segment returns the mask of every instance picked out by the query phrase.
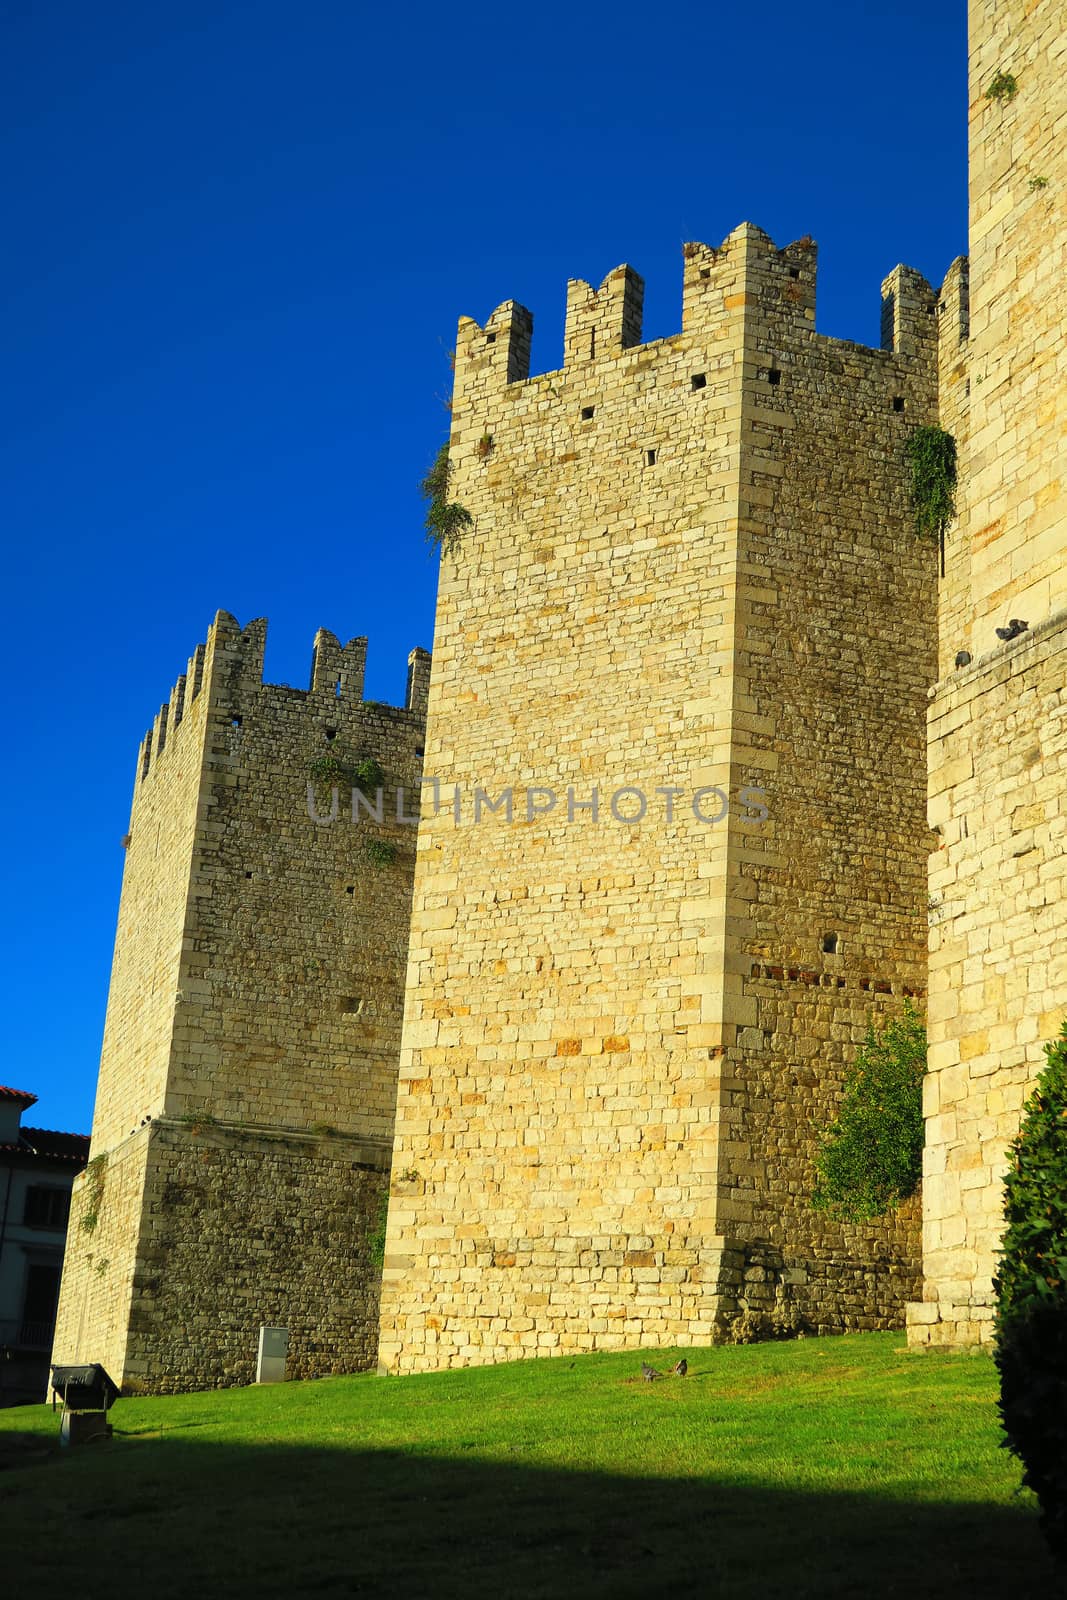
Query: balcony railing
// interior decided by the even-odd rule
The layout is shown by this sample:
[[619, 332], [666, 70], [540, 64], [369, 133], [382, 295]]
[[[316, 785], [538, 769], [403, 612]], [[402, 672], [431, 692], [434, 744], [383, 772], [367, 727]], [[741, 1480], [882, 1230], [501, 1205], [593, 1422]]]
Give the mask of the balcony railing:
[[0, 1319], [0, 1348], [6, 1347], [13, 1350], [40, 1352], [47, 1352], [51, 1349], [54, 1333], [54, 1321], [40, 1321], [28, 1319]]

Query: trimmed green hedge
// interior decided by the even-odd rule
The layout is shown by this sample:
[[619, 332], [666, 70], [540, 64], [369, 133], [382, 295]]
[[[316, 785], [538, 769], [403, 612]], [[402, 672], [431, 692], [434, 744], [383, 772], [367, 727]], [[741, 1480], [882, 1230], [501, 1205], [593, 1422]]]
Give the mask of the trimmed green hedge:
[[1048, 1062], [1026, 1107], [1018, 1136], [1009, 1150], [1010, 1165], [1005, 1178], [1005, 1229], [999, 1268], [994, 1284], [997, 1297], [995, 1358], [1001, 1381], [1000, 1412], [1006, 1436], [1004, 1443], [1024, 1464], [1023, 1482], [1040, 1498], [1044, 1534], [1058, 1560], [1067, 1562], [1067, 1022], [1058, 1040], [1046, 1047]]

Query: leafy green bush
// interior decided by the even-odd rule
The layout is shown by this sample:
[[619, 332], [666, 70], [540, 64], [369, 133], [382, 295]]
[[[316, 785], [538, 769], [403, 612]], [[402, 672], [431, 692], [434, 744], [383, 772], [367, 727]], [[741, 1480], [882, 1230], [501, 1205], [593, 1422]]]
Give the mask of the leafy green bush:
[[1044, 1533], [1057, 1559], [1067, 1562], [1067, 1023], [1058, 1040], [1046, 1047], [1048, 1063], [1025, 1110], [1019, 1134], [1011, 1146], [1005, 1184], [1006, 1229], [994, 1285], [997, 1296], [995, 1357], [1001, 1381], [1000, 1410], [1007, 1446], [1024, 1464], [1023, 1482], [1039, 1496]]
[[394, 864], [397, 859], [398, 853], [397, 846], [391, 841], [375, 839], [368, 839], [363, 845], [363, 854], [366, 861], [375, 868], [385, 868]]
[[879, 1035], [872, 1020], [865, 1041], [846, 1075], [843, 1099], [837, 1119], [824, 1130], [816, 1162], [816, 1182], [812, 1204], [846, 1220], [866, 1220], [881, 1214], [916, 1192], [921, 1179], [923, 1138], [922, 1083], [926, 1065], [926, 1041], [923, 1021], [907, 1001], [902, 1018], [889, 1020]]
[[355, 763], [351, 770], [351, 777], [353, 786], [369, 797], [384, 785], [385, 775], [381, 765], [372, 757], [364, 757]]
[[998, 71], [990, 83], [986, 91], [986, 98], [1002, 103], [1010, 102], [1018, 92], [1018, 84], [1014, 75], [1003, 71]]
[[440, 449], [430, 470], [420, 484], [420, 492], [428, 503], [425, 515], [426, 538], [446, 555], [455, 553], [460, 547], [463, 533], [472, 525], [473, 519], [465, 507], [448, 499], [452, 469], [449, 457], [449, 447], [446, 442]]
[[317, 788], [329, 790], [334, 787], [349, 786], [356, 788], [369, 797], [384, 785], [385, 775], [381, 766], [373, 757], [364, 757], [354, 761], [342, 754], [339, 750], [332, 748], [309, 761], [307, 769], [309, 777]]
[[905, 443], [905, 454], [911, 469], [910, 491], [919, 535], [941, 538], [955, 513], [955, 496], [957, 480], [957, 448], [953, 436], [937, 426], [920, 426], [915, 429]]

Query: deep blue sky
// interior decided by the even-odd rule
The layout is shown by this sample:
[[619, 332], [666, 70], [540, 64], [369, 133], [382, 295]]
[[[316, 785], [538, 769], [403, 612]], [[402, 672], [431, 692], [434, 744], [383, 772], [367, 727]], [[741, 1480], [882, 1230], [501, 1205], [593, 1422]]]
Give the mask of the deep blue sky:
[[460, 313], [483, 320], [500, 300], [518, 298], [535, 312], [534, 370], [560, 363], [567, 276], [596, 281], [623, 260], [646, 276], [646, 337], [678, 330], [683, 241], [716, 242], [747, 218], [784, 243], [810, 232], [821, 244], [818, 326], [824, 333], [877, 343], [880, 278], [902, 259], [937, 281], [965, 244], [965, 0], [787, 0], [737, 5], [422, 5], [140, 0], [7, 0], [0, 9], [0, 188], [4, 229], [0, 488], [5, 572], [3, 815], [9, 901], [2, 923], [8, 1044], [0, 1080], [39, 1093], [31, 1123], [89, 1129], [137, 742], [217, 609], [270, 618], [268, 678], [305, 684], [314, 629], [369, 634], [368, 696], [400, 700], [408, 648], [431, 643], [435, 568], [423, 545], [417, 483], [447, 431], [448, 353]]

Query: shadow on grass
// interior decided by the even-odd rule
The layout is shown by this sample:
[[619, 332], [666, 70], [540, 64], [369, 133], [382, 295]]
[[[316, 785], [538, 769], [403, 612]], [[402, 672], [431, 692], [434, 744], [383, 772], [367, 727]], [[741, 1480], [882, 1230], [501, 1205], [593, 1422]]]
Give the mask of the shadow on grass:
[[164, 1441], [118, 1436], [110, 1444], [88, 1447], [0, 1476], [0, 1515], [5, 1526], [4, 1588], [13, 1597], [47, 1600], [76, 1592], [93, 1600], [300, 1596], [489, 1597], [493, 1600], [619, 1600], [640, 1596], [725, 1596], [732, 1600], [955, 1595], [1023, 1600], [1062, 1592], [1031, 1511], [977, 1504], [900, 1502], [867, 1495], [781, 1492], [702, 1479], [652, 1479], [547, 1470], [515, 1463], [391, 1451], [210, 1443], [172, 1437]]

